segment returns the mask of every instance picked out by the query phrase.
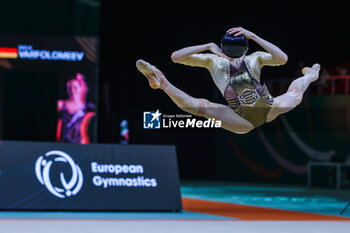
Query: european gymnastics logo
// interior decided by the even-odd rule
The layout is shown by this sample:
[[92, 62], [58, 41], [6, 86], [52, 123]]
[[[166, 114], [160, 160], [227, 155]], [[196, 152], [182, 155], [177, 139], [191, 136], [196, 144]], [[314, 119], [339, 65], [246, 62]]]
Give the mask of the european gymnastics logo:
[[[46, 153], [45, 156], [40, 156], [37, 160], [35, 166], [35, 171], [37, 178], [41, 184], [45, 186], [52, 194], [59, 198], [64, 198], [76, 195], [80, 190], [83, 184], [83, 176], [82, 172], [80, 168], [67, 153], [57, 150], [53, 150]], [[63, 187], [58, 187], [53, 185], [50, 177], [50, 169], [54, 163], [62, 163], [66, 163], [70, 166], [71, 170], [71, 178], [67, 183], [63, 172], [60, 173], [60, 181]]]

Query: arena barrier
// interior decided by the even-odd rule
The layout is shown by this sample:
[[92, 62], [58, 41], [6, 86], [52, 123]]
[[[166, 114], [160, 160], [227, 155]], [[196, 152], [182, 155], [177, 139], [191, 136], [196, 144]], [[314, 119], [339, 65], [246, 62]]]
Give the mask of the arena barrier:
[[64, 210], [71, 211], [80, 210], [97, 211], [101, 210], [108, 211], [177, 211], [182, 210], [179, 178], [175, 146], [153, 145], [131, 145], [99, 144], [81, 145], [61, 143], [6, 141], [1, 141], [0, 146], [0, 210]]

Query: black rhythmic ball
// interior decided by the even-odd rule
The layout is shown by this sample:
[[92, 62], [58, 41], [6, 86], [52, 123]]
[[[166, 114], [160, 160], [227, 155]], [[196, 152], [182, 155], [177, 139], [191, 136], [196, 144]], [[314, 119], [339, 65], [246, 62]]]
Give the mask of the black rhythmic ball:
[[233, 34], [229, 34], [227, 33], [222, 37], [221, 42], [221, 48], [226, 55], [231, 58], [238, 58], [246, 54], [249, 48], [248, 39], [243, 35], [234, 36]]

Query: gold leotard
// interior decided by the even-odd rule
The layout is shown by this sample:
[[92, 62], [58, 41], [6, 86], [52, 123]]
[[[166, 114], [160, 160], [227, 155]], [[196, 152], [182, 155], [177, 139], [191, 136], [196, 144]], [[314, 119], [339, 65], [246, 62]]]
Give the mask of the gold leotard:
[[248, 71], [244, 62], [242, 62], [239, 67], [235, 66], [231, 62], [230, 77], [230, 82], [225, 91], [224, 97], [227, 101], [232, 109], [238, 114], [242, 117], [247, 120], [255, 126], [253, 127], [258, 127], [266, 122], [267, 115], [269, 112], [273, 103], [273, 97], [269, 93], [266, 85], [262, 85], [250, 76]]
[[278, 66], [279, 64], [275, 61], [270, 53], [258, 51], [246, 56], [242, 57], [243, 61], [234, 58], [233, 63], [236, 62], [243, 65], [239, 65], [238, 69], [231, 69], [232, 63], [228, 60], [215, 54], [202, 53], [194, 54], [184, 59], [181, 63], [187, 65], [207, 68], [211, 75], [214, 82], [231, 107], [235, 110], [235, 112], [250, 122], [256, 127], [262, 125], [266, 120], [267, 115], [271, 108], [273, 102], [273, 98], [269, 93], [266, 86], [260, 84], [260, 78], [261, 68], [266, 65], [269, 66]]

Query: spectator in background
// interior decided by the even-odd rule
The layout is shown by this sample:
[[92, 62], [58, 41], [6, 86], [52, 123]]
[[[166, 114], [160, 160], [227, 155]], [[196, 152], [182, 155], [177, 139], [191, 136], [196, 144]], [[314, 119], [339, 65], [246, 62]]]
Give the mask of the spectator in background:
[[66, 84], [68, 99], [64, 100], [57, 100], [57, 108], [59, 116], [57, 127], [56, 138], [56, 142], [64, 142], [82, 144], [88, 144], [90, 141], [88, 135], [88, 126], [90, 122], [91, 118], [95, 116], [93, 104], [86, 104], [86, 97], [88, 92], [88, 88], [85, 79], [84, 75], [77, 73], [75, 76], [68, 80]]
[[330, 77], [330, 73], [329, 75], [327, 68], [322, 68], [320, 72], [320, 77], [318, 82], [316, 83], [319, 84], [321, 88], [327, 88], [329, 85], [330, 84], [326, 81], [328, 81]]
[[336, 68], [337, 75], [345, 75], [349, 74], [349, 71], [347, 67], [345, 67], [342, 63], [340, 66], [339, 64]]

